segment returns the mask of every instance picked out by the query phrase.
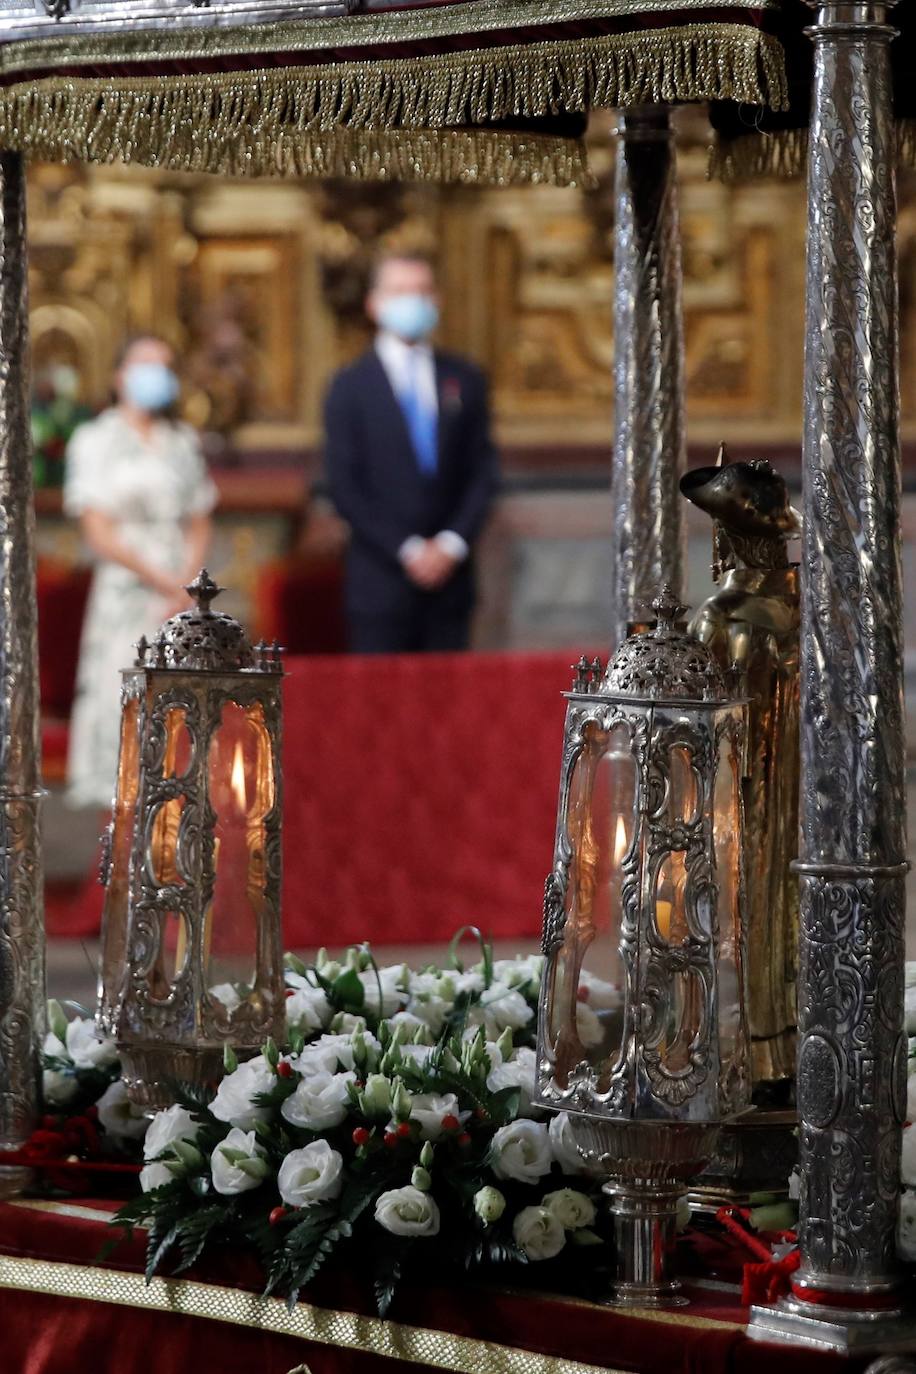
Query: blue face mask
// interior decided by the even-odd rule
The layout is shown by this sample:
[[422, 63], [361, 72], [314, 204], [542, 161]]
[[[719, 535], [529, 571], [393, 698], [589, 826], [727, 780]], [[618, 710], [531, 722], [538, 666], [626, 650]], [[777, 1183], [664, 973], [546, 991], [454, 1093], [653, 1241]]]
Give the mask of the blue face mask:
[[416, 342], [428, 336], [437, 326], [439, 315], [438, 308], [432, 299], [423, 294], [398, 294], [386, 298], [378, 307], [378, 321], [384, 329], [409, 342]]
[[123, 380], [124, 393], [129, 403], [138, 409], [150, 413], [157, 413], [167, 410], [177, 399], [179, 392], [179, 382], [174, 372], [162, 362], [133, 363], [125, 369]]

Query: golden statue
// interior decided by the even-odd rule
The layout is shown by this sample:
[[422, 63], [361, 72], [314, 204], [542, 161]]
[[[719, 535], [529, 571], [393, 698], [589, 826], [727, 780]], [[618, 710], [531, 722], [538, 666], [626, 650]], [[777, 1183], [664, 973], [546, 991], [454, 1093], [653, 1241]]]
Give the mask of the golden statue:
[[689, 629], [713, 650], [724, 669], [731, 669], [749, 703], [748, 756], [744, 793], [746, 815], [747, 959], [755, 1098], [762, 1105], [779, 1105], [789, 1093], [795, 1072], [797, 1018], [796, 989], [798, 931], [798, 883], [789, 866], [797, 855], [799, 767], [799, 599], [798, 566], [788, 563], [787, 540], [800, 534], [800, 519], [789, 503], [785, 481], [764, 461], [728, 463], [723, 444], [716, 465], [687, 472], [681, 480], [681, 491], [690, 501], [715, 518], [713, 578], [719, 589], [697, 610]]

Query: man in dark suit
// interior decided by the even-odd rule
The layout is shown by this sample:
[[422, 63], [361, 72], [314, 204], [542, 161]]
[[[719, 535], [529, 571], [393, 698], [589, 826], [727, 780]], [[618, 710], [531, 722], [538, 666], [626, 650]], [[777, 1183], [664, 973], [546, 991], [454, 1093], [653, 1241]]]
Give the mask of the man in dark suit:
[[490, 438], [486, 383], [482, 373], [468, 361], [433, 349], [428, 340], [438, 321], [435, 281], [430, 264], [420, 257], [391, 255], [377, 265], [366, 302], [367, 312], [378, 328], [374, 347], [333, 379], [326, 402], [326, 463], [332, 498], [353, 531], [348, 556], [346, 597], [351, 649], [366, 653], [461, 650], [467, 648], [474, 590], [471, 550], [487, 514], [496, 486], [496, 455]]

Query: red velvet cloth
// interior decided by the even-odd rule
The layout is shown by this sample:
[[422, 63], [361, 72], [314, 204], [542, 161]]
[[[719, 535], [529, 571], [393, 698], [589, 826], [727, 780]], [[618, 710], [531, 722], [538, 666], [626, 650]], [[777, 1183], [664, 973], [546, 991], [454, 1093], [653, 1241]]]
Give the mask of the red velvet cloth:
[[444, 941], [461, 925], [473, 924], [496, 937], [533, 937], [540, 933], [543, 883], [551, 867], [565, 707], [561, 693], [569, 688], [577, 652], [291, 658], [285, 692], [284, 803], [284, 936], [287, 946], [338, 945], [367, 938], [376, 943]]
[[[693, 1306], [682, 1311], [633, 1314], [574, 1301], [480, 1287], [453, 1289], [426, 1288], [405, 1293], [390, 1316], [394, 1322], [455, 1334], [610, 1369], [691, 1374], [770, 1374], [777, 1360], [781, 1374], [826, 1374], [863, 1368], [863, 1362], [846, 1362], [838, 1357], [750, 1342], [741, 1330], [746, 1317], [734, 1295], [692, 1290]], [[223, 1374], [284, 1374], [305, 1363], [312, 1374], [404, 1374], [427, 1366], [208, 1319], [60, 1296], [46, 1296], [18, 1288], [8, 1292], [3, 1304], [3, 1372], [9, 1374], [168, 1374], [215, 1370]], [[0, 1203], [0, 1253], [126, 1271], [140, 1269], [142, 1245], [139, 1237], [99, 1264], [106, 1228], [97, 1222]], [[345, 1275], [319, 1284], [306, 1297], [325, 1309], [373, 1313], [367, 1294]], [[226, 1284], [256, 1287], [251, 1269], [232, 1255], [194, 1272], [196, 1281]], [[457, 1367], [476, 1374], [474, 1359]]]

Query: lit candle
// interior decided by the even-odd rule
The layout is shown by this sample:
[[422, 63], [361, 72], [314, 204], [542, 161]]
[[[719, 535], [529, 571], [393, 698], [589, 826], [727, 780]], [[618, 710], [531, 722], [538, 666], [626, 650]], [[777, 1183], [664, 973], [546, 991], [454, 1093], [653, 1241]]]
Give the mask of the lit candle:
[[670, 936], [670, 932], [672, 915], [672, 903], [664, 900], [657, 900], [656, 905], [656, 925], [661, 938], [668, 941]]

